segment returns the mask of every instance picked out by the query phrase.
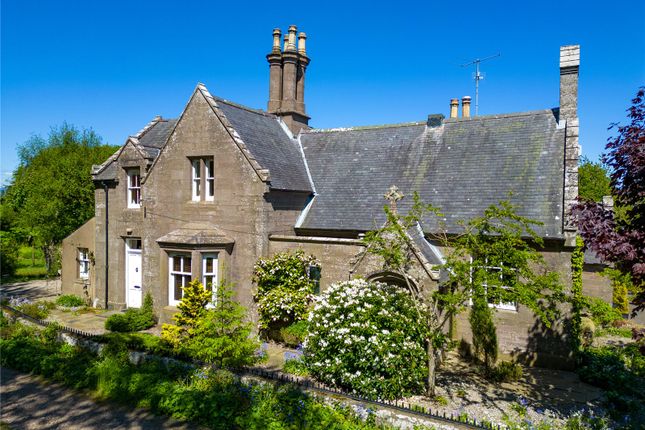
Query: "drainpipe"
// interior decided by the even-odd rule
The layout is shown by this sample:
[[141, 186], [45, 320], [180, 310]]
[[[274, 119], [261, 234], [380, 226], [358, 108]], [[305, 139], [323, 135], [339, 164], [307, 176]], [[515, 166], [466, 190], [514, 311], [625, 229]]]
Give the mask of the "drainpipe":
[[108, 186], [107, 182], [103, 181], [102, 184], [104, 189], [105, 195], [105, 309], [108, 310], [108, 293], [109, 271], [109, 235], [108, 228], [109, 220], [108, 216], [109, 212], [109, 201]]

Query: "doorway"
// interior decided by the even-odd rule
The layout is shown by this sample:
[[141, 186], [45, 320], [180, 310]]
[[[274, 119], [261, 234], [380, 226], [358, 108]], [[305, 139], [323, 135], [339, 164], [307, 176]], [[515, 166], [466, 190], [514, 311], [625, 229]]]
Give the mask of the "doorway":
[[128, 308], [140, 308], [142, 304], [142, 266], [141, 243], [141, 239], [131, 238], [133, 239], [126, 239], [126, 304]]

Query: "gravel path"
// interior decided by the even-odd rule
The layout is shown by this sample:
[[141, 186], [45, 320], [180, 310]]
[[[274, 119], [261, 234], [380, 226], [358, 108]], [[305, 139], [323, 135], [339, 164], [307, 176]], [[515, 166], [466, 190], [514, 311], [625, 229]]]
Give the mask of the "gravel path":
[[156, 416], [142, 409], [131, 410], [105, 403], [99, 403], [80, 393], [55, 383], [44, 384], [35, 377], [5, 368], [0, 368], [1, 387], [0, 398], [0, 420], [12, 429], [37, 429], [41, 430], [56, 429], [76, 430], [85, 429], [186, 429], [198, 428], [169, 418]]

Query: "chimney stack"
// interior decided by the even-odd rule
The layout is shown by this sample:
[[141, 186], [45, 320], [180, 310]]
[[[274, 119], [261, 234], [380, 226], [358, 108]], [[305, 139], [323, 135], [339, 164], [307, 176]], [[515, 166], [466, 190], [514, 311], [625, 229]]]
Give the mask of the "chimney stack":
[[577, 114], [578, 82], [580, 59], [580, 45], [575, 45], [560, 46], [560, 102], [559, 117], [560, 125], [565, 127], [565, 167], [563, 219], [563, 231], [565, 239], [565, 246], [575, 246], [576, 229], [575, 220], [572, 216], [571, 209], [577, 203], [578, 191], [578, 168], [580, 148], [579, 143], [579, 122]]
[[450, 100], [450, 118], [457, 118], [458, 116], [458, 107], [459, 103], [458, 99], [454, 98]]
[[560, 47], [560, 119], [570, 119], [577, 118], [578, 81], [580, 60], [580, 45], [568, 45]]
[[466, 96], [462, 97], [462, 117], [465, 118], [470, 118], [470, 111], [471, 97], [469, 96]]
[[270, 66], [270, 83], [268, 111], [282, 118], [291, 131], [296, 134], [303, 128], [308, 129], [308, 122], [310, 118], [306, 115], [304, 99], [306, 69], [310, 61], [306, 54], [306, 34], [302, 32], [298, 34], [296, 25], [291, 25], [285, 35], [282, 51], [280, 48], [280, 39], [281, 33], [279, 29], [275, 29], [273, 33], [273, 51], [266, 56]]

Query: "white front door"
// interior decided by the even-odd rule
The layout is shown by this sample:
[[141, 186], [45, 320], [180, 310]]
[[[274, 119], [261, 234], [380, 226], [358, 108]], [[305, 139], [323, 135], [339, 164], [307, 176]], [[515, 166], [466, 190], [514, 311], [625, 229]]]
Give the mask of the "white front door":
[[141, 243], [141, 239], [126, 239], [126, 303], [129, 308], [140, 308], [142, 304], [142, 270]]

